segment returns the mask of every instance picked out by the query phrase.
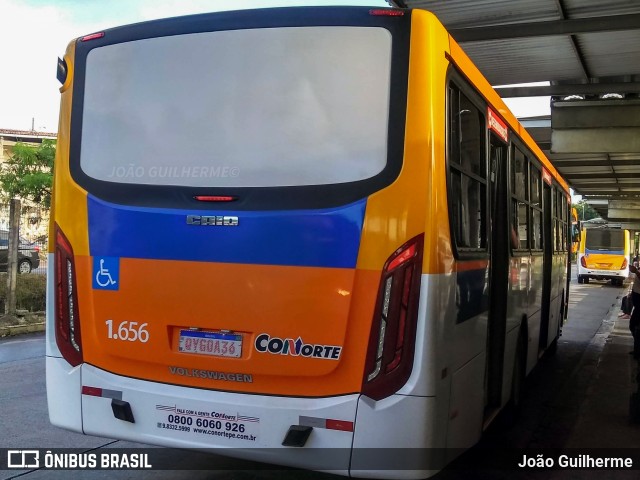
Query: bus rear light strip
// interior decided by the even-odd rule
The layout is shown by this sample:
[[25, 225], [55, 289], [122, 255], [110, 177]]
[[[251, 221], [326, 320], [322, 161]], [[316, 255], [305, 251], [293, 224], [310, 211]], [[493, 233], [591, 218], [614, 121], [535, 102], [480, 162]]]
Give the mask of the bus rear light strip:
[[82, 353], [80, 327], [77, 299], [77, 292], [75, 286], [76, 280], [73, 251], [70, 243], [59, 227], [56, 226], [55, 247], [55, 287], [56, 291], [55, 312], [55, 322], [56, 342], [62, 355], [73, 367], [82, 363]]
[[378, 299], [370, 336], [363, 385], [363, 393], [377, 400], [390, 395], [399, 389], [407, 380], [412, 368], [420, 284], [420, 276], [422, 260], [423, 238], [422, 234], [408, 242], [393, 253], [387, 260], [383, 269]]

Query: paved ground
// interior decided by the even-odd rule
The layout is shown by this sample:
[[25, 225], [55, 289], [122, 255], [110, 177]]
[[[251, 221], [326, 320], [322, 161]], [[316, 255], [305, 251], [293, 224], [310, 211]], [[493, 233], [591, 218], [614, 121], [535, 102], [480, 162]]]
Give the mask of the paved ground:
[[[561, 452], [602, 452], [607, 449], [621, 455], [629, 451], [640, 452], [640, 426], [628, 422], [629, 395], [637, 389], [636, 378], [638, 363], [628, 354], [632, 340], [627, 328], [628, 321], [618, 318], [620, 297], [625, 290], [594, 281], [587, 285], [580, 285], [573, 281], [569, 320], [565, 326], [556, 355], [543, 359], [527, 381], [522, 416], [514, 427], [508, 428], [493, 428], [487, 432], [483, 441], [435, 477], [439, 480], [478, 478], [483, 479], [541, 479], [564, 480], [576, 478], [621, 479], [640, 479], [640, 461], [634, 471], [571, 470], [520, 470], [507, 464], [503, 457], [497, 466], [490, 461], [513, 452], [515, 446], [533, 455], [541, 449], [554, 456]], [[69, 447], [99, 451], [137, 446], [130, 443], [80, 435], [52, 427], [48, 421], [44, 380], [44, 345], [42, 332], [0, 340], [0, 448]], [[228, 479], [250, 480], [281, 479], [304, 479], [333, 480], [339, 477], [319, 473], [260, 469], [254, 464], [237, 461], [228, 465], [229, 471], [216, 469], [223, 460], [219, 457], [209, 456], [198, 460], [199, 471], [131, 472], [0, 471], [0, 479], [23, 477], [30, 480], [80, 478], [121, 479], [127, 478]], [[170, 451], [171, 459], [177, 468], [195, 460], [186, 452]]]

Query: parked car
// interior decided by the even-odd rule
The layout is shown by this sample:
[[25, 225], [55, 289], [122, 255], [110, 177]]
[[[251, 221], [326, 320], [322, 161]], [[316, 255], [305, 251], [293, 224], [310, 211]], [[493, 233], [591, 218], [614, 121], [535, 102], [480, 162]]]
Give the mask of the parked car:
[[[30, 272], [39, 266], [40, 260], [39, 256], [40, 250], [39, 246], [30, 242], [24, 238], [20, 237], [18, 256], [18, 272], [21, 274]], [[8, 256], [9, 230], [0, 230], [0, 271], [7, 272]]]

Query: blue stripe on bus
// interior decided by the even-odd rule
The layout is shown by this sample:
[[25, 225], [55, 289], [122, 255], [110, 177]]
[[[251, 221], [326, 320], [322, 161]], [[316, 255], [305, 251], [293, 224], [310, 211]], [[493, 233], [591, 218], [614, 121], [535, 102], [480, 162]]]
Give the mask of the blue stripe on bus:
[[[356, 265], [366, 205], [366, 198], [342, 207], [315, 210], [214, 212], [210, 211], [132, 207], [109, 203], [88, 195], [89, 246], [91, 256], [216, 262], [250, 264], [352, 268]], [[218, 215], [238, 215], [239, 226], [211, 226], [189, 225], [185, 222], [187, 215], [213, 216]]]
[[593, 254], [612, 255], [624, 255], [624, 250], [593, 250], [585, 249], [585, 255]]

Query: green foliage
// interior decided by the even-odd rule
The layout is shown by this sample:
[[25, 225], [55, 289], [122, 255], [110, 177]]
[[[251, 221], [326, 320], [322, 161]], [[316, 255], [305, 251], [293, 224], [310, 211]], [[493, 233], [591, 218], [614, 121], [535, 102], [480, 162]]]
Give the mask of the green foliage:
[[52, 179], [52, 171], [55, 155], [55, 141], [45, 139], [39, 146], [33, 146], [17, 142], [13, 149], [13, 154], [8, 161], [0, 166], [0, 185], [4, 194], [10, 198], [18, 197], [31, 200], [48, 208], [50, 206]]
[[578, 214], [578, 218], [580, 221], [589, 220], [601, 217], [588, 203], [582, 200], [577, 203], [572, 205], [573, 208], [576, 208]]
[[[46, 276], [35, 274], [23, 274], [17, 276], [16, 291], [16, 308], [22, 310], [27, 310], [31, 312], [41, 311], [45, 311], [46, 285]], [[7, 273], [0, 273], [0, 305], [2, 308], [0, 315], [4, 314], [4, 303], [6, 298], [7, 278]]]

